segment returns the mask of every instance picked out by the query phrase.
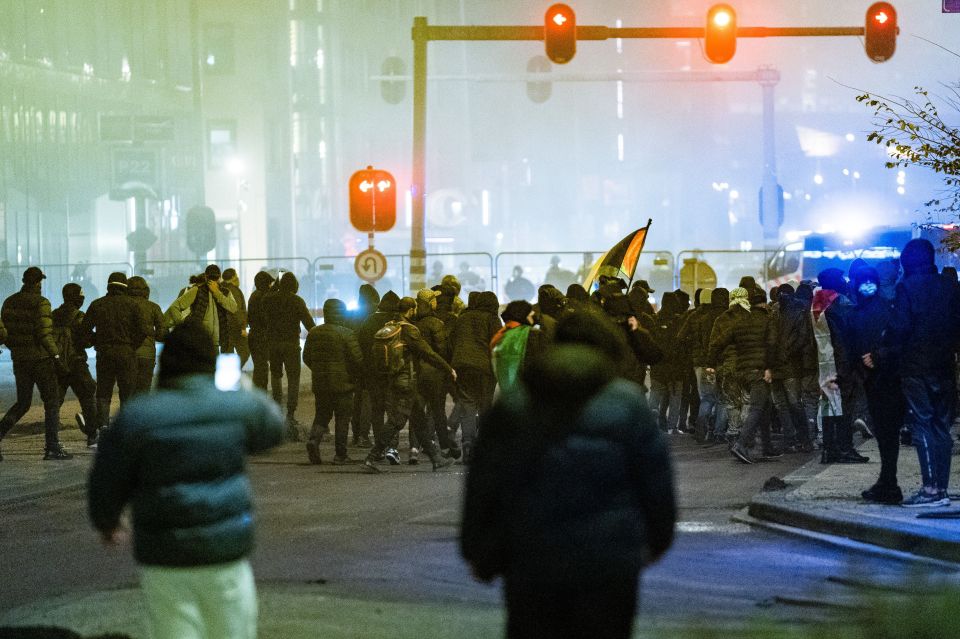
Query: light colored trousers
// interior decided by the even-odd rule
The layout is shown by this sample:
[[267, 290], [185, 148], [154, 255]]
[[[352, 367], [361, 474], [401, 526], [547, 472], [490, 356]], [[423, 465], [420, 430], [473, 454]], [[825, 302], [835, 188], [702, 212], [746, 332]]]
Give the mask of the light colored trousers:
[[257, 602], [255, 584], [251, 567], [247, 559], [231, 563], [186, 568], [153, 566], [141, 566], [141, 586], [145, 597], [149, 630], [151, 639], [255, 639], [257, 632]]

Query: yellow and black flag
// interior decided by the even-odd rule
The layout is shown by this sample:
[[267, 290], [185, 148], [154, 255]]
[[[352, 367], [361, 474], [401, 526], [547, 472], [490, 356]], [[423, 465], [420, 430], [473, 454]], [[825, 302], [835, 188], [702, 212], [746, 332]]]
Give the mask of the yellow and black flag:
[[632, 233], [627, 236], [608, 251], [594, 264], [583, 284], [584, 288], [589, 292], [600, 276], [608, 276], [613, 278], [622, 277], [630, 284], [633, 280], [641, 252], [642, 252], [652, 221], [648, 220], [647, 226]]

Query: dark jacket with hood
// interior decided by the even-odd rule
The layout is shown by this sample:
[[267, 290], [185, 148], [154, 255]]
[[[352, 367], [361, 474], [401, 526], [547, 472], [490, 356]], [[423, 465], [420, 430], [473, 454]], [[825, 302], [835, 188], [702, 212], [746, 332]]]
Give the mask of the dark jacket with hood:
[[932, 245], [924, 240], [910, 240], [900, 256], [905, 275], [897, 288], [895, 317], [891, 327], [890, 339], [901, 346], [901, 372], [904, 377], [917, 377], [925, 375], [952, 377], [960, 332], [960, 298], [955, 284], [948, 281], [937, 273]]
[[163, 312], [160, 306], [149, 299], [150, 290], [143, 278], [136, 277], [128, 279], [128, 293], [137, 305], [139, 309], [146, 327], [150, 326], [150, 330], [136, 350], [137, 357], [152, 360], [156, 357], [156, 343], [163, 341], [166, 334], [166, 329]]
[[635, 580], [643, 567], [664, 553], [672, 542], [676, 510], [671, 464], [666, 439], [657, 429], [640, 389], [634, 383], [616, 378], [613, 362], [596, 348], [580, 344], [563, 344], [552, 349], [525, 368], [522, 391], [502, 395], [484, 419], [467, 477], [461, 535], [461, 553], [481, 577], [505, 576], [505, 580], [546, 586], [600, 587], [612, 581]]
[[276, 290], [267, 295], [264, 302], [267, 307], [269, 318], [270, 343], [299, 342], [301, 331], [301, 325], [308, 331], [315, 326], [314, 320], [302, 297], [297, 295], [299, 284], [294, 273], [286, 272], [281, 278]]
[[471, 293], [468, 307], [456, 320], [450, 337], [451, 363], [453, 369], [470, 368], [487, 372], [492, 375], [492, 371], [489, 346], [493, 337], [502, 326], [502, 322], [498, 314], [499, 304], [495, 294], [489, 291], [475, 294]]
[[81, 328], [84, 314], [74, 302], [66, 301], [52, 312], [54, 335], [58, 331], [65, 331], [69, 333], [62, 338], [56, 338], [59, 345], [68, 344], [67, 351], [59, 353], [68, 366], [72, 367], [75, 363], [84, 364], [89, 360], [85, 349], [90, 345], [85, 343]]
[[311, 370], [314, 389], [321, 389], [327, 392], [339, 394], [354, 391], [358, 380], [363, 371], [363, 359], [359, 344], [353, 331], [348, 327], [349, 321], [344, 303], [336, 299], [327, 299], [323, 307], [324, 323], [309, 330], [304, 347], [303, 361]]
[[147, 336], [153, 333], [153, 328], [132, 297], [127, 295], [127, 285], [114, 282], [109, 284], [107, 294], [91, 303], [83, 320], [81, 328], [85, 343], [90, 343], [99, 351], [105, 348], [128, 347], [135, 350], [140, 347]]
[[248, 343], [252, 349], [262, 349], [268, 346], [270, 339], [271, 310], [264, 304], [264, 299], [270, 292], [275, 280], [268, 272], [260, 271], [255, 275], [254, 280], [255, 289], [251, 294], [247, 304], [247, 321], [249, 326]]
[[53, 323], [50, 302], [40, 294], [40, 283], [34, 285], [25, 283], [21, 291], [10, 296], [3, 303], [0, 315], [7, 330], [6, 343], [14, 360], [23, 361], [30, 361], [55, 357], [59, 354], [53, 335]]
[[724, 287], [712, 290], [705, 290], [700, 293], [701, 303], [687, 318], [679, 334], [679, 339], [683, 345], [691, 354], [692, 363], [696, 367], [709, 367], [709, 346], [711, 334], [717, 318], [725, 312], [729, 304], [729, 292]]
[[359, 331], [365, 321], [377, 311], [381, 299], [379, 294], [375, 288], [369, 284], [364, 284], [359, 287], [357, 306], [356, 310], [349, 314], [349, 320], [350, 326], [355, 332]]
[[[433, 351], [445, 359], [449, 359], [448, 335], [444, 323], [436, 315], [430, 304], [417, 299], [417, 315], [414, 323], [423, 338]], [[433, 370], [437, 370], [434, 366], [429, 367]]]
[[769, 310], [761, 306], [753, 306], [749, 312], [738, 305], [730, 309], [734, 316], [733, 320], [725, 324], [717, 334], [711, 337], [711, 350], [715, 353], [733, 345], [736, 353], [736, 370], [738, 374], [752, 374], [757, 371], [765, 371], [771, 367], [772, 355], [770, 334], [773, 330], [773, 317]]
[[774, 373], [776, 377], [787, 379], [793, 377], [800, 377], [817, 374], [819, 364], [816, 340], [813, 331], [811, 311], [812, 291], [809, 287], [801, 286], [796, 293], [789, 295], [780, 294], [774, 337]]
[[103, 431], [89, 483], [89, 513], [95, 527], [102, 532], [116, 529], [125, 502], [132, 503], [134, 554], [140, 564], [175, 567], [186, 567], [227, 563], [246, 557], [253, 549], [253, 521], [250, 482], [245, 472], [245, 454], [264, 450], [282, 442], [283, 419], [275, 403], [259, 393], [242, 391], [224, 392], [215, 388], [213, 374], [179, 377], [161, 382], [156, 392], [141, 395], [123, 406], [112, 427]]
[[676, 294], [668, 292], [663, 295], [661, 311], [656, 315], [656, 323], [652, 332], [652, 338], [664, 355], [663, 359], [651, 367], [651, 377], [661, 381], [668, 382], [681, 381], [687, 373], [687, 359], [683, 352], [678, 338], [681, 325], [684, 319]]
[[[871, 296], [860, 294], [857, 306], [851, 318], [852, 355], [859, 368], [867, 388], [871, 388], [887, 393], [900, 393], [900, 343], [885, 339], [893, 324], [896, 314], [895, 301], [884, 298], [880, 293], [879, 286], [877, 292]], [[879, 276], [876, 270], [867, 266], [859, 275], [856, 286], [865, 281], [870, 281], [879, 284]], [[867, 368], [862, 361], [862, 357], [867, 354], [871, 355], [875, 367]]]

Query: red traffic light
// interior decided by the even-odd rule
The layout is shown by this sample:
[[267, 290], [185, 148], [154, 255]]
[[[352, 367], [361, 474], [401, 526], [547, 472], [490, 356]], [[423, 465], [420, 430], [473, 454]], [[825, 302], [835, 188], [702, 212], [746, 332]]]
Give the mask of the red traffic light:
[[351, 224], [358, 230], [364, 232], [388, 232], [396, 223], [396, 181], [390, 172], [369, 168], [354, 173], [349, 182], [350, 210]]
[[866, 52], [870, 60], [877, 63], [884, 62], [893, 56], [896, 48], [896, 40], [898, 32], [897, 13], [893, 5], [887, 2], [877, 2], [870, 6], [867, 12], [865, 30], [865, 44]]
[[576, 19], [575, 12], [566, 4], [555, 4], [548, 9], [545, 15], [544, 37], [547, 57], [556, 64], [564, 64], [572, 60], [576, 53]]
[[711, 7], [708, 11], [705, 32], [705, 55], [710, 62], [717, 64], [723, 64], [729, 62], [734, 56], [736, 51], [737, 21], [735, 10], [729, 4], [718, 4]]

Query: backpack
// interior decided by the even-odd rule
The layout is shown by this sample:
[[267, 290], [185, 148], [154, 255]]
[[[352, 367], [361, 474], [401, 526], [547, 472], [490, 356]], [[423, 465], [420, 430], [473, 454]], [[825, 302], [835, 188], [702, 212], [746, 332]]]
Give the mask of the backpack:
[[403, 326], [407, 322], [399, 321], [389, 321], [374, 334], [373, 355], [372, 359], [375, 372], [381, 375], [393, 376], [399, 373], [409, 366], [410, 360], [407, 353], [408, 349], [403, 337]]
[[69, 318], [58, 317], [57, 319], [65, 319], [63, 324], [55, 320], [52, 329], [52, 337], [56, 345], [62, 361], [69, 362], [76, 356], [71, 326], [79, 311], [75, 311]]

